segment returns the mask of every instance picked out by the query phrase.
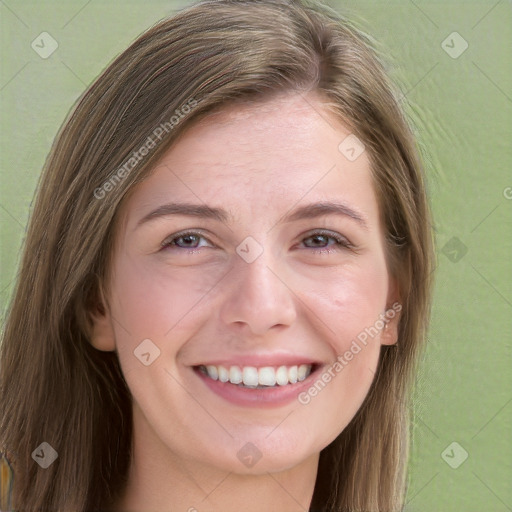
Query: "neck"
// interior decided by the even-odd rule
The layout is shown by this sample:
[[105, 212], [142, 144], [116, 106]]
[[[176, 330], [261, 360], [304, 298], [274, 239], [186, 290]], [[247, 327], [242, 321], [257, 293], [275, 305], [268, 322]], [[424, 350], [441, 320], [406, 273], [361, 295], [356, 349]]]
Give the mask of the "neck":
[[[255, 474], [239, 474], [184, 457], [173, 452], [159, 440], [149, 425], [143, 421], [138, 421], [134, 419], [134, 435], [132, 461], [127, 485], [123, 496], [110, 510], [114, 512], [140, 512], [151, 510], [162, 512], [182, 511], [187, 512], [260, 512], [264, 510], [268, 512], [289, 512], [308, 511], [312, 499], [318, 466], [319, 454], [315, 454], [298, 465], [284, 471]], [[148, 438], [157, 439], [157, 443], [148, 443]]]

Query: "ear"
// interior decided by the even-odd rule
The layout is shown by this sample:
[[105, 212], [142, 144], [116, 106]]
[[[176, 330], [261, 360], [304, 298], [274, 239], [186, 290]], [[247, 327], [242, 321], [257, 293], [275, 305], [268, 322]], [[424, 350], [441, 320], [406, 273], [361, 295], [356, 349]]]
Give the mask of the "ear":
[[100, 289], [101, 300], [89, 311], [89, 317], [91, 322], [90, 339], [91, 344], [97, 349], [101, 351], [114, 351], [116, 347], [115, 339], [115, 335], [113, 327], [112, 317], [104, 298], [103, 291]]
[[402, 308], [398, 287], [395, 279], [391, 278], [390, 280], [390, 284], [384, 320], [386, 322], [381, 334], [381, 345], [393, 345], [397, 343], [398, 339], [399, 324]]

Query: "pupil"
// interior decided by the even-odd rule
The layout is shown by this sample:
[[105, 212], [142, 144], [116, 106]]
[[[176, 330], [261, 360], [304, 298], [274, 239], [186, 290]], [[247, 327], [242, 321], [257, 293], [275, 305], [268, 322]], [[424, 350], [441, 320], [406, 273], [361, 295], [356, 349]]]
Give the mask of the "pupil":
[[190, 245], [191, 242], [193, 245], [194, 241], [195, 235], [186, 235], [181, 238], [185, 241], [185, 245]]

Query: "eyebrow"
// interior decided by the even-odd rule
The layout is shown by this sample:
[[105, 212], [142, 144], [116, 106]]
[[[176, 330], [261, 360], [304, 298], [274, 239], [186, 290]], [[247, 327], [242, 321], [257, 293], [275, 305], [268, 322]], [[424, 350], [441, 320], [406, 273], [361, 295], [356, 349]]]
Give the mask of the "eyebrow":
[[[171, 215], [178, 215], [217, 220], [224, 223], [229, 223], [230, 217], [227, 211], [221, 208], [213, 207], [204, 204], [182, 203], [169, 203], [160, 206], [146, 215], [138, 221], [137, 227], [154, 219]], [[326, 215], [335, 215], [347, 217], [355, 221], [364, 229], [368, 229], [368, 225], [363, 215], [352, 208], [342, 203], [332, 202], [324, 202], [314, 203], [302, 206], [288, 213], [281, 218], [278, 223], [285, 223], [299, 220], [315, 218]]]
[[347, 217], [357, 222], [363, 228], [368, 229], [368, 225], [363, 215], [347, 205], [342, 203], [330, 202], [320, 202], [318, 203], [309, 204], [298, 208], [285, 215], [281, 222], [290, 222], [305, 219], [315, 218], [326, 215], [335, 215]]

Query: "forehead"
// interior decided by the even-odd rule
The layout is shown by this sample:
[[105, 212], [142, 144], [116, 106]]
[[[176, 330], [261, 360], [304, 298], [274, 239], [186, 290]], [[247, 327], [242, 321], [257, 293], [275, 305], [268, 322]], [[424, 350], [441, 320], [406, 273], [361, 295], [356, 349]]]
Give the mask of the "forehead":
[[281, 215], [296, 204], [325, 200], [343, 199], [362, 208], [369, 219], [377, 215], [377, 206], [372, 184], [369, 160], [364, 150], [356, 159], [348, 158], [343, 144], [352, 133], [322, 103], [316, 95], [287, 94], [262, 103], [229, 105], [189, 127], [175, 144], [168, 150], [147, 179], [136, 187], [128, 202], [127, 216], [139, 217], [156, 204], [164, 203], [177, 198], [188, 202], [205, 203], [231, 210], [233, 217], [247, 214], [260, 217]]

